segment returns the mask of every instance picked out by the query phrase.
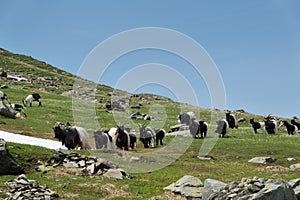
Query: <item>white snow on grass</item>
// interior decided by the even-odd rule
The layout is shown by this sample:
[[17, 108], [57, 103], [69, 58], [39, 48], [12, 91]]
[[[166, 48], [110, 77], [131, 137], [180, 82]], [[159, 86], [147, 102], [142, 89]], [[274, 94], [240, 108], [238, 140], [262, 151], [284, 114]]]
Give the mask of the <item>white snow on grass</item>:
[[54, 150], [62, 148], [65, 149], [67, 148], [64, 146], [62, 146], [61, 142], [56, 141], [48, 139], [45, 139], [28, 136], [12, 133], [0, 130], [0, 138], [2, 138], [7, 142], [12, 142], [17, 143], [26, 144], [44, 147], [50, 149], [54, 149]]

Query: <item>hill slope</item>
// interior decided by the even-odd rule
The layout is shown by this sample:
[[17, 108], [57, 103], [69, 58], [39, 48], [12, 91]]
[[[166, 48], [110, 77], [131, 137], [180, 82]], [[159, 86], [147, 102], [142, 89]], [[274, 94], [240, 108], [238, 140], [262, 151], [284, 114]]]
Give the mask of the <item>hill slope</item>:
[[[168, 131], [171, 126], [177, 124], [177, 115], [183, 111], [194, 111], [197, 115], [197, 119], [202, 119], [210, 122], [211, 110], [199, 108], [188, 105], [175, 102], [167, 98], [156, 95], [146, 94], [133, 95], [123, 91], [115, 90], [110, 87], [84, 80], [69, 73], [52, 66], [46, 63], [25, 55], [15, 54], [0, 48], [0, 85], [5, 86], [1, 90], [7, 94], [12, 103], [20, 103], [23, 98], [34, 92], [39, 92], [42, 97], [43, 107], [38, 107], [35, 103], [31, 108], [27, 107], [26, 111], [28, 118], [21, 120], [8, 119], [1, 116], [1, 121], [5, 123], [0, 125], [0, 129], [17, 133], [45, 138], [53, 138], [52, 128], [55, 122], [60, 121], [65, 121], [74, 122], [75, 113], [96, 113], [86, 120], [86, 116], [76, 119], [76, 124], [84, 126], [94, 120], [94, 126], [87, 131], [91, 132], [100, 127], [103, 129], [108, 129], [121, 123], [116, 119], [121, 112], [123, 119], [122, 124], [126, 126], [132, 122], [129, 118], [132, 113], [139, 112], [145, 114], [150, 114], [156, 118], [152, 121], [147, 121], [137, 120], [138, 124], [145, 123], [152, 123], [152, 125], [162, 126]], [[112, 100], [116, 99], [124, 104], [114, 106], [121, 109], [110, 110], [108, 107]], [[236, 113], [238, 118], [243, 117], [248, 118], [253, 115], [246, 113]], [[80, 105], [76, 107], [76, 101], [72, 108], [72, 96], [73, 100], [78, 98]], [[95, 120], [98, 124], [95, 127]]]

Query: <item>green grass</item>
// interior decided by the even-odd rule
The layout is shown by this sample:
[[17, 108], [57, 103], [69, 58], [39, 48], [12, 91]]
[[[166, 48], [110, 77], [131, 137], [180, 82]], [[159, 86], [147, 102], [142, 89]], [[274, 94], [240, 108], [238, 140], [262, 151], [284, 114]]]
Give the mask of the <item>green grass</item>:
[[[127, 193], [126, 198], [115, 198], [118, 199], [136, 199], [137, 196], [140, 199], [147, 199], [164, 193], [163, 188], [187, 174], [198, 177], [203, 181], [207, 178], [213, 178], [228, 183], [232, 181], [237, 181], [244, 177], [282, 178], [287, 180], [299, 178], [300, 171], [276, 171], [268, 170], [267, 166], [277, 166], [288, 167], [296, 162], [291, 162], [287, 161], [288, 157], [300, 158], [299, 148], [300, 137], [294, 136], [288, 136], [282, 132], [278, 135], [271, 136], [258, 134], [253, 134], [252, 129], [242, 128], [244, 129], [231, 130], [230, 137], [219, 139], [213, 150], [208, 154], [214, 158], [212, 161], [201, 161], [196, 157], [204, 140], [200, 139], [195, 139], [185, 153], [169, 165], [159, 170], [146, 173], [131, 173], [134, 178], [122, 180], [112, 180], [98, 176], [84, 177], [65, 172], [61, 170], [50, 172], [44, 174], [33, 172], [38, 159], [44, 160], [50, 156], [52, 151], [38, 147], [18, 144], [8, 143], [8, 150], [17, 160], [21, 165], [25, 166], [28, 171], [27, 178], [38, 180], [39, 184], [49, 186], [52, 190], [56, 190], [65, 199], [102, 199], [107, 193], [102, 187], [108, 184], [113, 184], [119, 190]], [[278, 160], [274, 163], [265, 165], [249, 163], [246, 161], [257, 156], [270, 156]], [[3, 183], [10, 179], [15, 178], [15, 176], [0, 176], [0, 182]], [[140, 146], [136, 152], [146, 152]], [[6, 191], [4, 185], [2, 184], [0, 190]], [[77, 194], [81, 197], [76, 198], [70, 194]], [[90, 152], [85, 151], [81, 151], [82, 154], [90, 154]], [[168, 137], [167, 141], [170, 144], [172, 137]]]

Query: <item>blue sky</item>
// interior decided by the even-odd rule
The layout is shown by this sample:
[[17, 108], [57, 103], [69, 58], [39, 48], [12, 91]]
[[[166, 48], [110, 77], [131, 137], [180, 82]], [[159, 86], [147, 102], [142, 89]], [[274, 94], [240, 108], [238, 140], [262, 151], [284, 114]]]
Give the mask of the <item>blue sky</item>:
[[[85, 59], [94, 48], [111, 36], [130, 29], [146, 27], [160, 27], [174, 30], [186, 35], [200, 44], [210, 56], [218, 68], [222, 77], [226, 91], [228, 110], [242, 109], [252, 113], [266, 115], [270, 113], [285, 117], [300, 116], [299, 102], [300, 98], [299, 86], [300, 82], [300, 2], [296, 0], [258, 0], [244, 1], [240, 0], [218, 1], [177, 1], [171, 0], [157, 1], [70, 1], [29, 1], [1, 0], [0, 5], [0, 47], [4, 48], [15, 53], [25, 54], [46, 62], [76, 75]], [[206, 108], [211, 107], [210, 97], [206, 84], [201, 77], [195, 76], [191, 65], [183, 59], [168, 52], [157, 50], [146, 49], [129, 53], [114, 61], [101, 79], [100, 83], [115, 87], [119, 79], [130, 70], [138, 66], [149, 63], [160, 63], [175, 69], [189, 80], [196, 93], [199, 105]], [[151, 92], [169, 96], [177, 100], [182, 100], [177, 96], [184, 95], [184, 91], [180, 94], [175, 94], [167, 88], [159, 84], [150, 84], [138, 87], [136, 92]], [[188, 97], [182, 101], [189, 101]]]

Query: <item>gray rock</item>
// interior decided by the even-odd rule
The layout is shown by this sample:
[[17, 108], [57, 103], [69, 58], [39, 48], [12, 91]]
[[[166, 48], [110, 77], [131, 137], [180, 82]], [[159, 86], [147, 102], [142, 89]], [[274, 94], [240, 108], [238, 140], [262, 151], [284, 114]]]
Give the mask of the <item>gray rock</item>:
[[196, 177], [190, 176], [191, 175], [186, 175], [177, 181], [164, 188], [164, 190], [169, 190], [175, 193], [178, 193], [185, 196], [185, 197], [192, 198], [201, 198], [202, 196], [203, 182], [202, 184], [201, 180]]
[[290, 169], [299, 169], [300, 167], [300, 163], [296, 163], [298, 164], [294, 164], [290, 166]]
[[274, 163], [276, 160], [276, 159], [269, 157], [256, 157], [251, 159], [247, 162], [253, 163], [264, 164], [270, 163]]
[[287, 158], [288, 161], [296, 161], [296, 159], [294, 158]]
[[251, 199], [254, 200], [297, 200], [293, 188], [290, 186], [284, 181], [279, 179], [274, 179], [276, 180], [270, 180], [268, 181], [263, 189], [257, 193], [252, 195]]
[[226, 186], [228, 185], [220, 181], [212, 179], [206, 179], [204, 183], [203, 193], [202, 195], [202, 199], [209, 200], [214, 198], [215, 193], [219, 192], [220, 190]]
[[123, 174], [121, 170], [119, 169], [110, 169], [105, 173], [102, 175], [105, 177], [115, 179], [121, 179], [119, 180], [123, 179]]
[[9, 153], [6, 148], [6, 142], [2, 139], [0, 137], [0, 175], [17, 175], [24, 174], [25, 172], [23, 168], [19, 165], [17, 163], [12, 157]]

